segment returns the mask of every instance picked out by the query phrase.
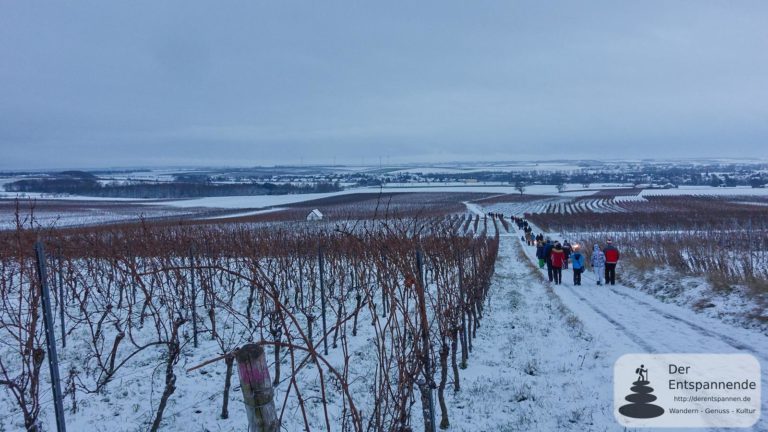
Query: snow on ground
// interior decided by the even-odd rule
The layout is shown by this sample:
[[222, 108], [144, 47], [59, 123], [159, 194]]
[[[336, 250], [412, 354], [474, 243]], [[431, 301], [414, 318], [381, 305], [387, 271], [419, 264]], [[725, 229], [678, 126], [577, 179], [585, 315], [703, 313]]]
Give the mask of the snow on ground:
[[[35, 193], [16, 194], [0, 192], [0, 199], [12, 199], [16, 198], [33, 199], [92, 201], [133, 201], [143, 205], [157, 205], [186, 208], [257, 209], [291, 204], [342, 195], [361, 193], [400, 192], [444, 192], [467, 192], [503, 194], [518, 194], [513, 185], [498, 182], [478, 183], [445, 183], [435, 182], [431, 183], [391, 183], [383, 187], [370, 187], [350, 188], [339, 192], [303, 194], [212, 197], [173, 200], [106, 198], [69, 195], [58, 195]], [[674, 189], [644, 189], [637, 195], [616, 197], [613, 201], [644, 201], [646, 196], [705, 195], [730, 196], [768, 196], [768, 188], [751, 188], [747, 187], [719, 188], [704, 186], [682, 186]], [[568, 185], [564, 193], [559, 193], [555, 185], [530, 185], [525, 187], [525, 194], [536, 195], [548, 195], [566, 200], [570, 198], [594, 195], [597, 189], [614, 189], [620, 186], [616, 184], [597, 184], [588, 189], [582, 188], [578, 185]]]
[[[582, 286], [573, 287], [571, 270], [563, 270], [563, 285], [555, 286], [540, 281], [546, 279], [546, 270], [540, 270], [541, 279], [525, 274], [517, 257], [513, 257], [511, 242], [523, 248], [528, 265], [536, 262], [535, 248], [522, 243], [516, 230], [502, 236], [496, 277], [506, 280], [507, 288], [490, 294], [510, 303], [509, 309], [516, 318], [524, 321], [528, 315], [555, 334], [553, 340], [529, 330], [515, 345], [550, 364], [562, 360], [561, 369], [573, 374], [558, 374], [557, 366], [540, 368], [547, 377], [544, 386], [530, 387], [544, 396], [556, 391], [559, 396], [558, 404], [538, 413], [534, 418], [541, 422], [552, 421], [552, 413], [563, 414], [562, 406], [573, 412], [557, 420], [556, 424], [533, 424], [526, 420], [515, 425], [499, 423], [487, 430], [525, 430], [524, 423], [532, 430], [623, 430], [613, 417], [613, 362], [626, 353], [747, 353], [754, 355], [765, 369], [768, 364], [768, 336], [759, 329], [748, 329], [722, 321], [722, 317], [712, 313], [706, 315], [690, 309], [690, 299], [677, 303], [666, 303], [651, 295], [620, 283], [625, 276], [621, 263], [617, 269], [618, 284], [613, 286], [597, 286], [595, 277], [590, 271], [582, 275]], [[503, 401], [510, 386], [505, 382], [526, 382], [512, 379], [514, 373], [498, 366], [488, 377], [499, 375], [499, 385], [506, 390], [498, 392], [491, 388], [484, 390], [493, 396], [489, 400]], [[488, 337], [492, 347], [503, 349], [509, 345], [509, 336], [502, 330]], [[558, 301], [565, 307], [565, 311], [553, 306], [542, 308], [544, 292], [553, 289]], [[593, 404], [588, 406], [570, 400], [570, 392], [580, 386], [584, 398]], [[524, 290], [522, 297], [529, 306], [516, 310], [511, 306], [517, 293]], [[761, 431], [768, 430], [768, 418], [764, 417], [750, 430]], [[468, 211], [483, 215], [488, 209], [468, 204]], [[492, 326], [506, 318], [493, 316], [482, 323]], [[763, 389], [762, 410], [768, 409], [768, 400]], [[762, 389], [768, 385], [768, 375], [762, 374]], [[579, 332], [575, 320], [583, 324], [583, 333]], [[733, 306], [744, 308], [758, 306], [741, 304]], [[583, 350], [584, 356], [574, 358], [574, 354]], [[725, 300], [713, 298], [714, 304], [720, 304]], [[581, 362], [579, 369], [574, 369], [575, 361]]]
[[639, 194], [642, 196], [667, 196], [690, 195], [725, 196], [768, 196], [768, 188], [754, 188], [746, 186], [730, 187], [693, 186], [692, 186], [679, 186], [678, 188], [664, 189], [645, 189]]
[[279, 207], [269, 208], [270, 209], [251, 211], [235, 213], [230, 213], [222, 215], [210, 217], [202, 217], [197, 219], [203, 220], [207, 220], [226, 219], [251, 216], [262, 214], [276, 212], [286, 209]]
[[[408, 192], [418, 193], [459, 192], [492, 193], [501, 194], [518, 194], [512, 185], [486, 185], [466, 184], [446, 185], [441, 183], [427, 184], [420, 183], [416, 184], [411, 183], [399, 186], [369, 187], [347, 189], [339, 192], [303, 194], [212, 197], [182, 200], [146, 202], [142, 204], [151, 205], [160, 205], [185, 208], [197, 207], [220, 208], [261, 208], [291, 204], [324, 198], [361, 193], [377, 194], [382, 192], [386, 193], [395, 192], [399, 193]], [[544, 185], [526, 187], [526, 193], [541, 195], [559, 195], [555, 186]], [[572, 196], [581, 195], [592, 195], [594, 191], [576, 191], [567, 194]]]
[[170, 168], [168, 169], [153, 169], [125, 172], [119, 172], [99, 174], [99, 177], [110, 180], [132, 180], [155, 181], [173, 181], [176, 174], [191, 173], [195, 173], [199, 171], [196, 169], [186, 168], [174, 169]]
[[613, 198], [613, 201], [618, 203], [621, 202], [646, 202], [648, 201], [644, 196], [640, 195], [618, 195]]
[[611, 213], [626, 212], [627, 210], [616, 204], [613, 199], [603, 198], [590, 199], [590, 198], [574, 200], [573, 197], [563, 196], [561, 195], [528, 201], [516, 202], [500, 202], [487, 205], [483, 208], [490, 212], [502, 213], [506, 215], [520, 215], [536, 213], [553, 213], [567, 215], [587, 212], [602, 213]]
[[[543, 279], [544, 272], [533, 267], [535, 248], [521, 244], [517, 231], [501, 236], [500, 251], [486, 309], [467, 367], [461, 374], [461, 392], [454, 393], [450, 384], [446, 392], [452, 431], [555, 431], [623, 431], [613, 416], [613, 364], [622, 354], [643, 352], [664, 353], [722, 353], [745, 352], [755, 355], [765, 368], [768, 361], [768, 336], [752, 330], [736, 328], [673, 304], [666, 304], [647, 294], [625, 286], [595, 286], [591, 273], [584, 274], [582, 287], [571, 286], [572, 272], [563, 271], [563, 285], [553, 287]], [[216, 354], [219, 348], [211, 341], [204, 341], [201, 349], [190, 356], [186, 351], [180, 368], [178, 387], [197, 390], [173, 394], [167, 413], [165, 430], [241, 430], [245, 419], [236, 378], [230, 399], [231, 418], [227, 421], [216, 418], [220, 408], [223, 364], [216, 364], [194, 374], [180, 371]], [[81, 400], [81, 415], [70, 415], [70, 430], [133, 430], [148, 419], [150, 400], [135, 400], [146, 393], [146, 386], [155, 386], [163, 374], [157, 370], [157, 353], [147, 352], [133, 371], [120, 382], [120, 391]], [[361, 376], [374, 364], [369, 343], [370, 327], [361, 324], [359, 335], [351, 340], [350, 352], [355, 356], [353, 376]], [[353, 386], [364, 407], [368, 401], [367, 380], [363, 378]], [[285, 419], [287, 430], [298, 430], [302, 424], [292, 411]], [[78, 361], [76, 346], [71, 346], [61, 353], [64, 362]], [[321, 406], [314, 404], [310, 420], [312, 424], [322, 424]], [[466, 206], [473, 214], [485, 214], [483, 207], [470, 203]], [[764, 417], [752, 430], [768, 430], [768, 418]], [[311, 386], [313, 372], [309, 368], [300, 378]], [[339, 361], [340, 351], [333, 350], [329, 359], [334, 365]], [[417, 431], [421, 422], [418, 410], [414, 410], [414, 427]], [[281, 384], [276, 393], [279, 401], [285, 386]], [[768, 398], [763, 396], [762, 409], [768, 408]], [[50, 397], [46, 396], [43, 401], [48, 412]], [[46, 425], [52, 425], [52, 416], [46, 414]], [[762, 388], [768, 384], [768, 376], [763, 375]], [[620, 279], [625, 276], [620, 265], [618, 273]], [[152, 397], [158, 398], [156, 387]]]
[[[503, 182], [455, 183], [444, 183], [436, 182], [434, 183], [389, 183], [383, 187], [383, 192], [401, 192], [405, 191], [416, 192], [471, 192], [486, 193], [509, 194], [520, 194], [513, 185]], [[525, 187], [525, 194], [540, 195], [561, 195], [558, 191], [555, 185], [530, 185]], [[569, 196], [585, 196], [594, 194], [596, 190], [589, 190], [577, 189], [572, 191], [568, 190], [562, 194]]]
[[413, 167], [411, 168], [406, 168], [390, 171], [391, 174], [399, 173], [406, 174], [452, 174], [463, 173], [484, 172], [488, 169], [465, 167], [467, 168], [453, 167]]
[[[57, 211], [43, 210], [35, 210], [34, 215], [34, 224], [44, 227], [69, 227], [99, 225], [119, 222], [138, 221], [141, 217], [150, 218], [181, 217], [194, 214], [191, 212], [173, 209], [155, 208], [150, 209], [142, 208], [133, 209], [129, 208], [87, 208]], [[16, 228], [16, 222], [14, 213], [0, 211], [0, 230], [12, 230]], [[24, 226], [29, 226], [32, 220], [28, 212], [24, 210], [21, 215], [21, 221]]]
[[500, 252], [485, 314], [473, 346], [468, 369], [462, 372], [461, 393], [446, 392], [450, 395], [451, 429], [459, 431], [556, 431], [611, 431], [619, 427], [612, 415], [612, 384], [605, 380], [604, 374], [612, 374], [612, 370], [604, 370], [604, 364], [610, 360], [599, 343], [581, 329], [580, 323], [571, 317], [526, 260], [520, 258], [520, 247], [515, 237], [507, 235], [501, 237]]
[[473, 213], [473, 214], [482, 216], [486, 214], [482, 207], [476, 204], [467, 202], [464, 202], [469, 212]]
[[722, 321], [735, 326], [749, 328], [768, 334], [768, 311], [766, 307], [766, 296], [761, 300], [745, 286], [729, 286], [729, 289], [713, 289], [712, 284], [703, 276], [683, 276], [672, 268], [658, 267], [651, 269], [638, 269], [627, 265], [622, 271], [626, 285], [651, 295], [665, 303], [672, 303]]
[[763, 202], [745, 201], [735, 201], [732, 203], [737, 204], [747, 205], [760, 206], [768, 206], [768, 202]]
[[236, 209], [259, 208], [278, 206], [313, 200], [335, 196], [361, 192], [361, 190], [355, 189], [350, 189], [341, 192], [301, 194], [275, 195], [234, 196], [216, 197], [210, 197], [191, 199], [166, 201], [159, 203], [146, 203], [149, 205], [160, 205], [183, 208], [191, 208], [195, 207], [202, 208], [215, 208]]
[[[621, 355], [629, 353], [748, 353], [754, 355], [765, 368], [768, 363], [768, 336], [759, 331], [734, 327], [714, 318], [705, 316], [675, 304], [664, 303], [652, 296], [618, 283], [613, 286], [596, 286], [594, 275], [588, 272], [582, 276], [582, 286], [574, 287], [572, 283], [572, 271], [564, 270], [563, 275], [563, 284], [554, 287], [554, 291], [563, 303], [584, 325], [584, 330], [592, 336], [600, 350], [607, 354], [603, 358], [603, 374], [596, 378], [606, 386], [600, 393], [595, 408], [606, 406], [610, 413], [612, 401], [612, 365]], [[768, 418], [764, 417], [751, 429], [757, 431], [768, 430]], [[523, 246], [530, 261], [535, 262], [535, 247]], [[768, 401], [763, 390], [762, 411], [768, 410]], [[762, 374], [762, 389], [768, 385], [768, 375]], [[620, 283], [622, 269], [620, 264], [616, 273]], [[618, 430], [618, 424], [614, 423], [612, 430]], [[546, 274], [546, 270], [541, 270], [542, 274]]]
[[0, 199], [6, 199], [35, 200], [51, 200], [74, 201], [94, 201], [109, 202], [113, 201], [128, 202], [147, 202], [156, 201], [153, 199], [131, 198], [103, 197], [98, 197], [78, 195], [41, 193], [35, 192], [26, 192], [22, 193], [16, 192], [0, 192]]
[[537, 171], [577, 171], [584, 168], [577, 163], [569, 162], [501, 162], [497, 163], [477, 163], [453, 165], [448, 164], [421, 166], [413, 166], [396, 170], [395, 173], [428, 173], [441, 174], [496, 171], [494, 172], [514, 172]]
[[570, 202], [570, 198], [546, 198], [532, 201], [503, 203], [495, 203], [482, 207], [487, 211], [505, 214], [506, 215], [522, 215], [528, 213], [546, 213], [547, 208], [551, 205]]

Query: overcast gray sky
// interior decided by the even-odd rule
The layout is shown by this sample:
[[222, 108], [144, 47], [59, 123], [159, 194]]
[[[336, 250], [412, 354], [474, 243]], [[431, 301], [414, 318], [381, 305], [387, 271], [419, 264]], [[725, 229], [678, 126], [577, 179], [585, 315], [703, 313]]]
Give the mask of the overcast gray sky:
[[767, 1], [426, 1], [346, 2], [326, 1], [84, 1], [51, 2], [0, 0], [0, 169], [207, 164], [250, 165], [349, 162], [377, 163], [380, 156], [394, 161], [719, 156], [766, 158], [768, 143], [768, 7]]

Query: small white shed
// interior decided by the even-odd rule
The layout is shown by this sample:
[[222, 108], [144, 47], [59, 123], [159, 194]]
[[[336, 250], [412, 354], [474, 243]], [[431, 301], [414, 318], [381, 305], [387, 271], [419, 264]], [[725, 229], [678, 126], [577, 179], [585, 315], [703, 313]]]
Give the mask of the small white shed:
[[307, 221], [318, 221], [323, 219], [323, 214], [317, 209], [313, 209], [307, 216]]

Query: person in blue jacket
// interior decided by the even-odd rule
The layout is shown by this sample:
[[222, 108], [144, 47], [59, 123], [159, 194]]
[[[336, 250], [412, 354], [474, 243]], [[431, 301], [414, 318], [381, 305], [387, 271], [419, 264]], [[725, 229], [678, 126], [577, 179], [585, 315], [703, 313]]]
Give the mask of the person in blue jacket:
[[585, 260], [584, 256], [580, 250], [580, 246], [577, 244], [572, 245], [572, 252], [570, 256], [573, 272], [573, 282], [574, 286], [581, 286], [581, 275], [584, 270], [585, 264]]

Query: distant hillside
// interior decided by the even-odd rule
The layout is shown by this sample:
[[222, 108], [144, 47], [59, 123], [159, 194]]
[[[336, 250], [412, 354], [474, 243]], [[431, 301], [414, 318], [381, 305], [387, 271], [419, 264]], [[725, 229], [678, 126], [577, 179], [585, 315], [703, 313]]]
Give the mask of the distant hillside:
[[31, 192], [57, 194], [68, 194], [97, 197], [120, 198], [152, 198], [163, 199], [223, 196], [272, 195], [306, 193], [318, 193], [340, 191], [341, 187], [336, 183], [320, 183], [298, 186], [290, 184], [256, 183], [222, 184], [177, 181], [171, 182], [139, 182], [121, 183], [115, 182], [103, 184], [93, 175], [86, 173], [73, 171], [60, 174], [53, 178], [31, 179], [18, 180], [4, 185], [4, 191], [9, 192]]
[[97, 180], [97, 177], [95, 175], [88, 172], [73, 170], [68, 171], [59, 172], [56, 176], [59, 178], [65, 178], [85, 180]]

